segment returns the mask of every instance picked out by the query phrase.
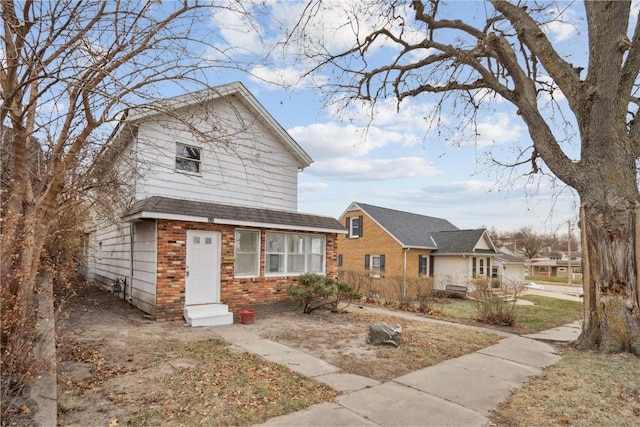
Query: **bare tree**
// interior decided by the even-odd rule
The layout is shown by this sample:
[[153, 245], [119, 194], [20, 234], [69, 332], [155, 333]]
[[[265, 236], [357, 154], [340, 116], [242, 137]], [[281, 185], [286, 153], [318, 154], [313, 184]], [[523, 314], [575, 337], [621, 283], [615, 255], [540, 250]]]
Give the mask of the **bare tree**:
[[[61, 212], [61, 197], [73, 185], [83, 186], [82, 175], [93, 155], [100, 150], [124, 112], [131, 106], [163, 98], [186, 83], [190, 89], [206, 86], [206, 71], [213, 67], [232, 67], [228, 61], [208, 61], [202, 58], [225, 58], [223, 52], [215, 52], [215, 36], [204, 23], [210, 22], [215, 4], [209, 1], [191, 1], [75, 0], [25, 1], [1, 0], [0, 13], [2, 26], [0, 52], [0, 81], [2, 101], [0, 112], [3, 144], [1, 248], [2, 318], [3, 370], [5, 366], [4, 354], [11, 355], [11, 346], [20, 341], [29, 343], [34, 324], [33, 301], [38, 288], [36, 281], [46, 240], [54, 220]], [[6, 152], [11, 154], [10, 165], [5, 165]], [[78, 196], [63, 199], [77, 203]], [[36, 163], [33, 159], [34, 153], [39, 155]]]
[[526, 259], [530, 260], [534, 258], [539, 254], [540, 254], [545, 245], [544, 237], [535, 233], [531, 227], [523, 227], [512, 235], [516, 241], [516, 245], [518, 249], [522, 250], [522, 253]]
[[[640, 29], [630, 25], [631, 1], [584, 1], [587, 32], [581, 39], [589, 48], [584, 70], [571, 64], [576, 60], [556, 49], [544, 27], [553, 19], [547, 12], [550, 7], [561, 8], [567, 3], [494, 0], [481, 3], [446, 2], [439, 0], [419, 1], [366, 0], [339, 4], [349, 23], [344, 25], [353, 32], [353, 45], [334, 51], [322, 40], [313, 39], [327, 2], [312, 0], [287, 41], [288, 46], [297, 41], [305, 51], [304, 61], [313, 61], [312, 70], [332, 70], [333, 96], [347, 101], [362, 100], [374, 103], [386, 97], [394, 97], [399, 105], [404, 99], [424, 95], [438, 95], [441, 115], [451, 105], [463, 106], [462, 113], [471, 119], [483, 105], [482, 97], [498, 96], [510, 103], [527, 127], [533, 144], [520, 150], [509, 166], [528, 165], [530, 174], [540, 173], [547, 168], [558, 178], [577, 191], [581, 202], [581, 221], [584, 258], [584, 329], [578, 340], [579, 348], [599, 348], [604, 351], [630, 351], [640, 355], [640, 291], [638, 280], [640, 248], [639, 197], [636, 162], [640, 153], [640, 121], [636, 120], [638, 75], [640, 68]], [[559, 117], [576, 126], [580, 141], [579, 151], [572, 148], [552, 124]], [[568, 119], [556, 110], [554, 116], [546, 107], [559, 91], [566, 97]], [[385, 54], [384, 60], [374, 54], [382, 50]], [[469, 13], [468, 8], [477, 6], [476, 14]]]

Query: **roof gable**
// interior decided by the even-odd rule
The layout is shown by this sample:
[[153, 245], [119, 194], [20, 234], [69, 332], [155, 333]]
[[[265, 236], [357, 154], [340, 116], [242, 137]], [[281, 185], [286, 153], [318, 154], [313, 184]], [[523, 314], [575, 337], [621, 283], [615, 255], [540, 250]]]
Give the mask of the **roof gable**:
[[299, 169], [303, 169], [311, 165], [313, 161], [310, 157], [246, 88], [241, 82], [234, 82], [161, 100], [131, 108], [125, 112], [122, 119], [110, 139], [109, 146], [123, 139], [130, 140], [139, 123], [156, 118], [164, 114], [175, 116], [177, 111], [184, 110], [202, 104], [221, 99], [239, 102], [251, 112], [268, 130], [272, 132], [296, 161]]
[[357, 202], [352, 203], [343, 216], [348, 212], [359, 209], [361, 210], [401, 244], [406, 247], [435, 248], [437, 247], [431, 236], [434, 232], [459, 230], [454, 225], [447, 220], [440, 218], [433, 217], [386, 208], [379, 207]]
[[435, 254], [496, 254], [497, 251], [486, 229], [461, 230], [445, 219], [380, 207], [357, 202], [353, 202], [341, 216], [342, 219], [351, 211], [361, 211], [375, 222], [404, 247], [433, 249]]
[[[487, 234], [485, 229], [474, 229], [470, 230], [466, 230], [444, 231], [431, 234], [438, 247], [437, 254], [462, 254], [485, 253], [495, 254], [497, 252], [494, 247]], [[480, 243], [484, 238], [490, 249], [484, 248]]]

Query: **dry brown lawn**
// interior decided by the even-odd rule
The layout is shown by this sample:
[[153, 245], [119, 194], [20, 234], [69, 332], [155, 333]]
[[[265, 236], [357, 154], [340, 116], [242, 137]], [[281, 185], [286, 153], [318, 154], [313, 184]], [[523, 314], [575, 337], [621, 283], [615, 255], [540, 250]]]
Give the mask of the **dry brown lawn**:
[[[250, 425], [280, 415], [299, 410], [319, 402], [331, 401], [338, 393], [329, 387], [250, 354], [240, 352], [218, 338], [214, 328], [191, 328], [180, 322], [156, 322], [96, 285], [79, 288], [79, 296], [68, 304], [65, 317], [58, 325], [58, 366], [59, 424], [67, 426], [107, 425]], [[261, 336], [295, 347], [322, 358], [346, 371], [383, 381], [485, 347], [499, 340], [498, 336], [462, 328], [362, 313], [356, 312], [341, 314], [323, 311], [310, 314], [292, 313], [266, 317], [257, 316], [254, 325], [243, 325]], [[400, 347], [372, 346], [365, 342], [369, 324], [384, 321], [402, 326], [404, 341]]]

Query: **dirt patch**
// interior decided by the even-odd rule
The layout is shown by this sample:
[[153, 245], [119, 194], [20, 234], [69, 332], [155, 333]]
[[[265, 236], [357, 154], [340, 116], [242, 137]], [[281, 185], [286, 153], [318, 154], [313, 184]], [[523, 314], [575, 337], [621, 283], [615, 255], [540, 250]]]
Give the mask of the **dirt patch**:
[[[192, 328], [181, 322], [157, 322], [102, 288], [90, 285], [78, 289], [78, 296], [68, 303], [65, 316], [58, 324], [58, 365], [59, 425], [106, 425], [115, 421], [139, 424], [189, 424], [203, 415], [194, 410], [202, 406], [190, 395], [208, 393], [207, 402], [226, 396], [224, 390], [203, 390], [202, 377], [217, 369], [211, 365], [213, 356], [234, 360], [223, 352], [236, 351], [218, 339], [214, 328]], [[498, 341], [499, 336], [452, 326], [421, 322], [376, 314], [369, 314], [355, 307], [343, 314], [318, 311], [308, 315], [294, 312], [271, 316], [257, 315], [253, 325], [243, 325], [263, 337], [295, 347], [321, 358], [350, 372], [382, 381], [471, 352]], [[248, 371], [269, 373], [264, 382], [273, 386], [273, 396], [278, 394], [277, 387], [300, 390], [295, 395], [308, 394], [311, 398], [281, 410], [293, 411], [317, 402], [331, 400], [336, 393], [323, 386], [293, 376], [278, 384], [290, 372], [276, 367], [259, 367], [264, 362], [256, 357], [242, 367], [229, 366], [230, 372]], [[366, 343], [367, 326], [380, 320], [403, 327], [403, 344], [398, 348], [386, 346], [373, 346]], [[245, 404], [237, 400], [245, 386], [237, 385], [229, 392], [227, 401], [236, 405], [223, 410], [236, 416], [244, 411], [251, 413], [260, 408], [275, 407], [267, 390], [259, 403], [255, 401], [255, 392]], [[256, 423], [257, 418], [235, 418], [231, 421], [210, 419], [211, 425]], [[261, 418], [280, 415], [270, 409]], [[178, 397], [187, 403], [179, 404], [175, 402]], [[209, 415], [222, 412], [209, 410]]]
[[76, 296], [65, 305], [65, 313], [57, 323], [59, 425], [102, 425], [114, 419], [121, 419], [135, 412], [140, 408], [122, 403], [124, 395], [142, 395], [154, 391], [150, 386], [150, 380], [192, 366], [188, 355], [180, 353], [183, 344], [192, 341], [210, 339], [215, 336], [209, 329], [191, 328], [180, 322], [155, 322], [142, 312], [98, 286], [90, 285], [78, 288]]
[[[501, 337], [493, 334], [455, 326], [406, 319], [395, 316], [370, 313], [352, 305], [345, 313], [334, 313], [327, 311], [315, 311], [310, 314], [291, 312], [256, 320], [255, 325], [247, 325], [261, 336], [297, 348], [340, 367], [345, 371], [364, 376], [384, 382], [413, 371], [439, 363], [445, 360], [461, 356], [496, 343]], [[371, 345], [367, 343], [368, 326], [377, 322], [384, 322], [402, 327], [402, 343], [398, 348], [388, 345]]]

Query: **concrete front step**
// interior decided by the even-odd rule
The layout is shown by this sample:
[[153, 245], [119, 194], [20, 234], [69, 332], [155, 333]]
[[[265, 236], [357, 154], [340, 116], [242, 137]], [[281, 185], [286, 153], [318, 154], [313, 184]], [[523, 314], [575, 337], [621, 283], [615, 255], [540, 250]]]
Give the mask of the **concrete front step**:
[[228, 306], [224, 304], [205, 304], [201, 305], [185, 306], [183, 313], [183, 315], [188, 324], [193, 327], [204, 326], [211, 326], [228, 325], [233, 324], [233, 313], [229, 312]]

